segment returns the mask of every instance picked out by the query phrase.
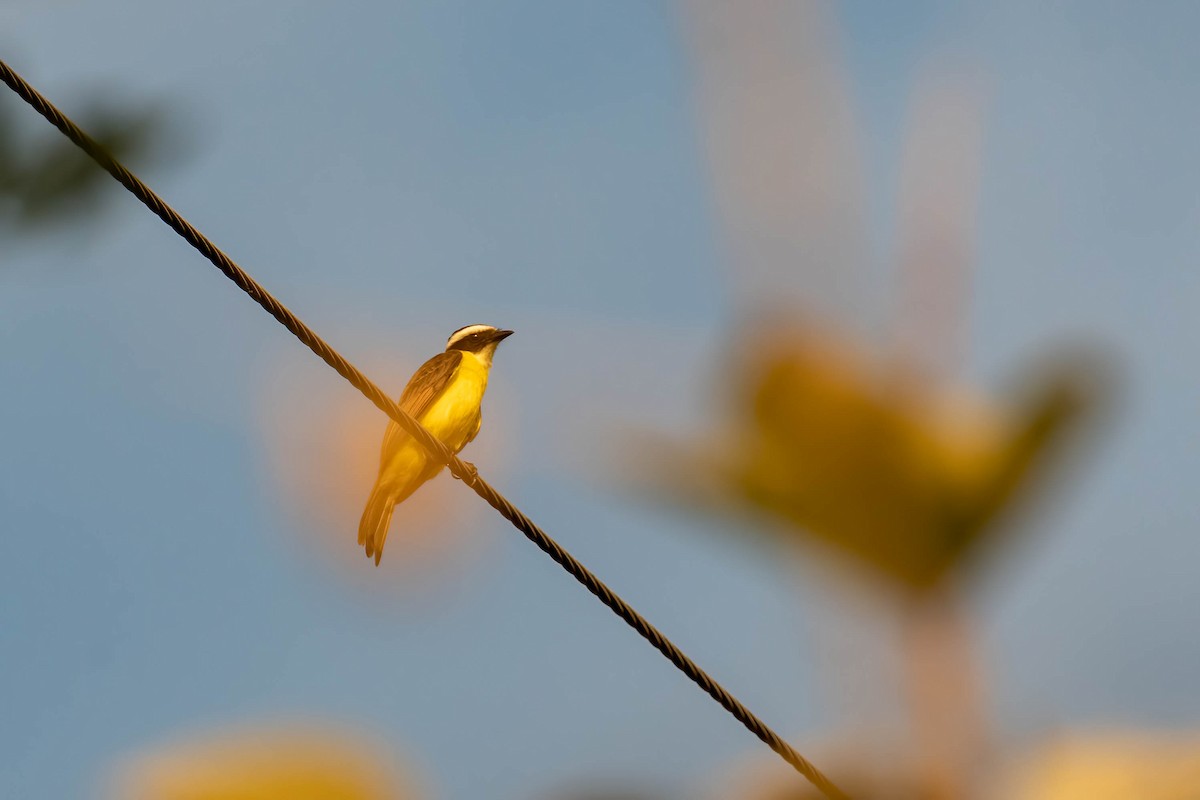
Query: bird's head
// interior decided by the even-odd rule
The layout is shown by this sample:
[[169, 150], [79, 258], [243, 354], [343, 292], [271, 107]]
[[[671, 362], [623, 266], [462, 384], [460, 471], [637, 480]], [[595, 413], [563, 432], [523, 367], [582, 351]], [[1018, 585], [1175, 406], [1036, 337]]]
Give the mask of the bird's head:
[[475, 354], [489, 365], [498, 344], [514, 332], [510, 330], [504, 330], [481, 324], [473, 324], [459, 329], [452, 334], [447, 341], [446, 350], [459, 350]]

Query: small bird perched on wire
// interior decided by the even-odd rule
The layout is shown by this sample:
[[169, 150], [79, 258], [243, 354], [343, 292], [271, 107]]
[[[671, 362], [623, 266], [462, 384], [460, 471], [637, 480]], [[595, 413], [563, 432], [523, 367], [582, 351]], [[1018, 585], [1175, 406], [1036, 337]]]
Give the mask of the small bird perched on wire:
[[[499, 343], [514, 332], [480, 324], [460, 328], [449, 337], [445, 351], [426, 361], [410, 379], [399, 400], [399, 406], [456, 454], [475, 438], [481, 427], [481, 406], [494, 353]], [[360, 522], [358, 542], [379, 564], [395, 506], [444, 468], [393, 420], [388, 426], [382, 445], [379, 473]]]

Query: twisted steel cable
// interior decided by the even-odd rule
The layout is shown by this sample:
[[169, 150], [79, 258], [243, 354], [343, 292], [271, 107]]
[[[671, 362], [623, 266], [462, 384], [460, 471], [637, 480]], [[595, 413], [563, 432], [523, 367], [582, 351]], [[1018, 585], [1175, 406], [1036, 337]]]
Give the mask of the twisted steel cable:
[[89, 156], [264, 309], [420, 443], [430, 455], [448, 467], [451, 473], [462, 481], [666, 657], [674, 665], [831, 800], [847, 800], [847, 796], [821, 772], [689, 658], [682, 651], [479, 475], [472, 466], [460, 459], [362, 373], [335, 350], [223, 252], [0, 59], [0, 79]]

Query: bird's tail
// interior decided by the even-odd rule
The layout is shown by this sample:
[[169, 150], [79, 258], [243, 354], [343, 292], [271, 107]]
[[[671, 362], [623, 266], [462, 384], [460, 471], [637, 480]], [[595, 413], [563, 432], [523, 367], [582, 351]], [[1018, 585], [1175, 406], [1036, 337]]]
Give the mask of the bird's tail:
[[368, 557], [374, 556], [375, 564], [379, 564], [395, 506], [395, 499], [380, 481], [374, 487], [368, 500], [360, 522], [358, 537], [358, 543], [364, 547]]

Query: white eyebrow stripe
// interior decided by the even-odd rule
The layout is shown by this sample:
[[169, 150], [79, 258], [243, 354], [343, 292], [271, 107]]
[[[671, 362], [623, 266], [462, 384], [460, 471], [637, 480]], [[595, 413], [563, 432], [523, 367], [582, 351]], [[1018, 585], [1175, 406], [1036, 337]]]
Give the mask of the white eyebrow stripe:
[[455, 343], [475, 333], [496, 330], [492, 326], [481, 324], [475, 324], [466, 326], [454, 332], [447, 341], [447, 348]]

